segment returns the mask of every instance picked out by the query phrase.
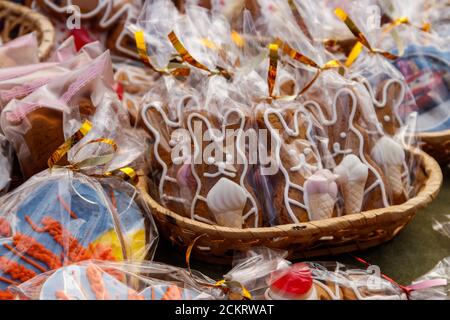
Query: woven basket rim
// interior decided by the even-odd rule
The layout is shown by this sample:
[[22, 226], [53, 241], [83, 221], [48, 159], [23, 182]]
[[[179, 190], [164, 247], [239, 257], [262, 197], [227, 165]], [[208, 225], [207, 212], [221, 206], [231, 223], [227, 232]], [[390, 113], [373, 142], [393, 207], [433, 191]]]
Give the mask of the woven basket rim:
[[424, 139], [429, 138], [437, 138], [446, 137], [450, 137], [450, 129], [446, 130], [445, 130], [434, 132], [425, 132], [417, 133], [416, 135], [420, 138]]
[[[184, 217], [162, 206], [147, 193], [142, 193], [148, 205], [159, 213], [172, 219], [178, 225], [189, 226], [198, 231], [197, 234], [215, 234], [219, 233], [224, 237], [228, 236], [235, 238], [251, 238], [272, 237], [276, 234], [290, 235], [299, 234], [307, 229], [328, 229], [334, 226], [340, 226], [342, 222], [351, 223], [356, 219], [360, 218], [364, 219], [389, 214], [398, 214], [407, 213], [414, 208], [423, 208], [435, 198], [441, 188], [443, 177], [439, 164], [430, 156], [423, 151], [418, 149], [409, 151], [422, 157], [422, 165], [427, 175], [424, 185], [416, 196], [402, 204], [387, 207], [339, 217], [296, 224], [288, 224], [269, 227], [247, 228], [240, 229], [236, 228], [230, 228], [216, 225], [212, 225]], [[144, 179], [140, 179], [140, 185], [142, 185]]]
[[49, 19], [45, 16], [25, 6], [19, 4], [4, 0], [0, 0], [0, 10], [10, 10], [14, 12], [19, 14], [29, 20], [33, 22], [39, 29], [42, 37], [39, 46], [39, 59], [43, 60], [48, 56], [54, 44], [56, 37], [55, 29], [53, 25]]

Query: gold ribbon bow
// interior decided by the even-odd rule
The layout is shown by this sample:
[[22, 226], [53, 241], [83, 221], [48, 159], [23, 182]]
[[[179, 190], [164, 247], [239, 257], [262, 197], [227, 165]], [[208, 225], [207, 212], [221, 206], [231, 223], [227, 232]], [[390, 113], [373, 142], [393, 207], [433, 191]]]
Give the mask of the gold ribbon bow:
[[[269, 45], [269, 55], [270, 59], [268, 75], [268, 80], [269, 94], [271, 98], [281, 98], [279, 97], [274, 97], [273, 92], [277, 74], [277, 68], [279, 56], [278, 52], [281, 46], [283, 53], [287, 55], [293, 59], [303, 64], [317, 69], [316, 73], [312, 80], [306, 85], [296, 97], [301, 95], [305, 93], [315, 82], [318, 78], [321, 72], [327, 70], [339, 68], [339, 74], [343, 74], [344, 69], [341, 63], [337, 60], [332, 60], [328, 61], [325, 65], [321, 66], [314, 61], [310, 58], [302, 54], [295, 50], [286, 43], [278, 39], [274, 42]], [[289, 97], [287, 97], [280, 97], [285, 99]]]
[[[95, 139], [88, 142], [78, 149], [78, 153], [85, 146], [96, 143], [103, 143], [110, 146], [114, 152], [94, 157], [83, 160], [77, 163], [67, 165], [63, 167], [75, 171], [79, 171], [83, 169], [104, 165], [111, 161], [117, 149], [117, 144], [112, 139], [102, 138]], [[54, 168], [57, 164], [67, 153], [70, 149], [81, 141], [92, 129], [92, 123], [86, 119], [77, 131], [62, 144], [50, 157], [47, 164], [50, 169]], [[124, 167], [110, 172], [106, 172], [100, 175], [94, 174], [91, 176], [98, 177], [113, 177], [111, 176], [119, 177], [136, 185], [138, 182], [138, 177], [134, 169], [130, 167]]]
[[363, 48], [366, 47], [370, 52], [375, 54], [379, 54], [387, 58], [387, 59], [394, 60], [398, 58], [397, 56], [391, 53], [377, 49], [372, 48], [372, 47], [364, 35], [343, 9], [338, 8], [335, 9], [335, 13], [340, 20], [344, 22], [354, 36], [356, 37], [358, 41], [353, 48], [348, 57], [345, 64], [347, 67], [351, 66], [360, 54]]
[[229, 300], [252, 300], [252, 296], [250, 292], [240, 283], [236, 281], [225, 280], [225, 279], [219, 281], [214, 284], [199, 281], [193, 276], [190, 264], [190, 260], [193, 248], [198, 240], [207, 234], [203, 234], [196, 237], [188, 247], [186, 251], [186, 264], [190, 275], [193, 281], [202, 286], [213, 288], [217, 288], [221, 290], [227, 296]]
[[223, 68], [218, 66], [217, 65], [216, 70], [211, 70], [206, 66], [195, 59], [187, 50], [183, 45], [177, 36], [174, 31], [169, 33], [168, 37], [172, 45], [177, 52], [180, 56], [182, 60], [195, 67], [199, 69], [203, 70], [207, 72], [211, 75], [219, 75], [224, 76], [227, 80], [231, 79], [231, 74]]
[[396, 27], [400, 25], [405, 24], [413, 26], [425, 32], [430, 32], [431, 30], [431, 24], [429, 23], [425, 23], [421, 26], [418, 26], [411, 23], [408, 18], [403, 16], [393, 20], [392, 22], [387, 23], [386, 28], [385, 26], [384, 32], [389, 32]]
[[170, 74], [174, 76], [188, 76], [190, 73], [190, 69], [182, 64], [175, 61], [171, 61], [166, 68], [160, 69], [153, 66], [147, 52], [147, 48], [145, 40], [145, 36], [143, 30], [138, 30], [140, 31], [135, 32], [135, 40], [139, 56], [143, 63], [150, 67], [154, 71], [163, 74]]

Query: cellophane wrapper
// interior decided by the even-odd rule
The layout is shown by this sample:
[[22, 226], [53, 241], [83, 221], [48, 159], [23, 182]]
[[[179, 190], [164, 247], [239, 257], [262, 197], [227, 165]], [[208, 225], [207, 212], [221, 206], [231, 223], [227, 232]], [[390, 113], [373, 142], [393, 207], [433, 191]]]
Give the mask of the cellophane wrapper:
[[447, 257], [438, 262], [438, 263], [435, 267], [424, 275], [415, 280], [412, 284], [413, 285], [420, 282], [424, 283], [431, 281], [438, 281], [438, 284], [433, 285], [426, 288], [422, 288], [412, 291], [410, 296], [412, 300], [450, 300], [450, 257]]
[[5, 292], [9, 285], [27, 281], [41, 273], [84, 260], [91, 259], [114, 261], [151, 259], [157, 242], [157, 232], [148, 209], [134, 186], [118, 178], [97, 179], [62, 168], [44, 171], [34, 176], [18, 188], [1, 198], [0, 213], [1, 238], [0, 261], [1, 278], [0, 289]]
[[383, 278], [378, 267], [372, 266], [365, 270], [356, 268], [332, 261], [312, 261], [292, 263], [284, 259], [287, 253], [266, 248], [257, 248], [235, 257], [233, 269], [224, 276], [225, 279], [239, 282], [244, 287], [252, 294], [253, 299], [260, 300], [386, 300], [403, 300], [407, 298], [405, 294], [398, 285]]
[[447, 38], [439, 36], [435, 31], [438, 26], [431, 24], [430, 30], [424, 31], [424, 26], [432, 21], [426, 21], [422, 1], [414, 1], [407, 3], [400, 1], [395, 1], [385, 10], [393, 21], [401, 17], [408, 17], [409, 23], [392, 27], [389, 23], [384, 25], [377, 36], [376, 46], [400, 56], [391, 63], [402, 73], [416, 102], [416, 106], [410, 106], [405, 110], [399, 110], [403, 113], [418, 112], [416, 130], [420, 132], [438, 132], [450, 129], [450, 47]]
[[[153, 138], [150, 162], [157, 200], [168, 209], [201, 222], [236, 228], [260, 227], [320, 220], [403, 203], [415, 195], [420, 188], [424, 176], [417, 159], [408, 149], [417, 147], [417, 142], [409, 138], [415, 127], [414, 117], [402, 126], [397, 120], [394, 105], [399, 104], [405, 91], [392, 84], [382, 106], [376, 104], [374, 94], [359, 81], [341, 75], [336, 68], [319, 72], [312, 64], [302, 63], [279, 51], [276, 76], [271, 93], [268, 79], [269, 53], [267, 46], [279, 39], [297, 51], [313, 59], [317, 65], [323, 65], [334, 58], [322, 48], [307, 39], [288, 5], [277, 1], [261, 1], [261, 10], [256, 20], [248, 10], [232, 23], [218, 11], [208, 12], [206, 8], [190, 5], [185, 7], [185, 13], [179, 13], [170, 1], [156, 0], [147, 3], [136, 25], [130, 26], [131, 30], [145, 32], [147, 55], [153, 66], [162, 70], [175, 61], [190, 67], [190, 77], [177, 77], [165, 70], [150, 92], [142, 100], [140, 106], [141, 121]], [[175, 45], [167, 37], [172, 32], [196, 63], [181, 61]], [[387, 62], [388, 70], [396, 70]], [[236, 134], [230, 136], [229, 129]]]
[[19, 37], [7, 43], [0, 45], [0, 67], [3, 68], [16, 66], [20, 66], [37, 63], [39, 62], [38, 51], [38, 41], [35, 33], [31, 33], [26, 35]]
[[9, 143], [4, 136], [0, 133], [0, 196], [7, 191], [11, 181], [11, 176], [13, 156], [13, 152], [12, 148]]
[[199, 286], [196, 281], [212, 282], [212, 280], [199, 273], [194, 276], [190, 275], [187, 270], [156, 262], [143, 262], [139, 263], [127, 262], [110, 262], [94, 260], [89, 260], [44, 273], [14, 288], [13, 293], [21, 299], [30, 300], [211, 300], [217, 298], [216, 293], [209, 288]]
[[74, 70], [79, 69], [102, 54], [102, 50], [98, 42], [92, 43], [83, 47], [78, 54], [74, 47], [73, 38], [71, 37], [56, 50], [53, 57], [49, 61], [40, 63], [4, 68], [0, 69], [0, 110], [13, 99], [21, 99], [29, 95], [41, 87], [55, 80], [66, 77], [66, 75]]

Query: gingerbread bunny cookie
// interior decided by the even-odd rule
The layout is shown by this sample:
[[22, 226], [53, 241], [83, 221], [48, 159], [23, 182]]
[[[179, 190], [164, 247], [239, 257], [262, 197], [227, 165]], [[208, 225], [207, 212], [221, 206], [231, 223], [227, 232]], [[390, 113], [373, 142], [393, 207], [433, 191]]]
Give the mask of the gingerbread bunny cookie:
[[326, 208], [320, 208], [312, 204], [313, 194], [309, 199], [309, 203], [305, 196], [305, 183], [308, 179], [312, 179], [308, 188], [309, 192], [314, 189], [313, 182], [316, 172], [322, 168], [321, 159], [313, 138], [314, 124], [312, 119], [308, 113], [297, 106], [281, 111], [277, 108], [271, 107], [264, 107], [257, 116], [259, 129], [267, 129], [271, 138], [267, 148], [277, 170], [267, 177], [273, 188], [273, 202], [278, 214], [278, 223], [283, 224], [304, 222], [333, 216], [333, 211], [336, 195], [332, 205]]
[[187, 102], [192, 97], [186, 96], [173, 109], [169, 106], [164, 106], [161, 102], [157, 101], [143, 105], [141, 112], [141, 119], [152, 135], [154, 140], [151, 152], [151, 164], [154, 169], [160, 172], [158, 184], [158, 189], [160, 200], [167, 208], [180, 214], [188, 216], [190, 212], [190, 203], [192, 200], [192, 194], [196, 187], [196, 182], [193, 177], [190, 167], [191, 139], [188, 131], [184, 129], [184, 115], [183, 108]]
[[[365, 183], [364, 191], [358, 189], [358, 201], [362, 205], [347, 207], [345, 214], [355, 213], [370, 209], [389, 206], [388, 198], [386, 193], [385, 180], [380, 169], [372, 159], [370, 154], [371, 148], [371, 141], [366, 132], [361, 126], [364, 122], [363, 113], [361, 103], [357, 98], [356, 94], [350, 89], [345, 87], [338, 90], [335, 94], [331, 106], [325, 106], [314, 100], [309, 100], [304, 103], [305, 107], [313, 113], [327, 132], [327, 137], [323, 137], [319, 140], [326, 144], [330, 152], [330, 156], [335, 163], [339, 164], [354, 160], [348, 158], [354, 155], [358, 158], [357, 165], [361, 165], [367, 167], [368, 173]], [[348, 189], [348, 182], [356, 177], [359, 183], [364, 183], [364, 172], [358, 172], [358, 177], [352, 176], [342, 180], [342, 171], [337, 170], [336, 174], [341, 174], [338, 180], [340, 188], [344, 198], [344, 202], [351, 201], [348, 194], [345, 190]], [[363, 196], [364, 201], [360, 200]]]
[[261, 226], [262, 217], [253, 190], [248, 181], [250, 166], [246, 149], [245, 132], [249, 125], [249, 117], [245, 115], [243, 111], [238, 108], [229, 108], [223, 115], [213, 115], [205, 110], [193, 111], [188, 112], [186, 117], [187, 127], [193, 140], [194, 148], [191, 166], [196, 185], [195, 195], [191, 205], [191, 218], [197, 220], [212, 224], [216, 224], [227, 227], [240, 228]]
[[383, 171], [389, 182], [386, 187], [390, 202], [393, 204], [400, 204], [406, 201], [408, 197], [410, 185], [409, 170], [406, 160], [406, 154], [401, 143], [396, 137], [397, 132], [403, 122], [398, 114], [398, 110], [401, 104], [404, 103], [406, 93], [404, 85], [401, 81], [394, 79], [390, 79], [383, 82], [379, 87], [378, 91], [375, 96], [372, 88], [366, 80], [362, 80], [372, 98], [378, 123], [376, 132], [368, 131], [371, 136], [377, 136], [378, 140], [371, 151], [372, 156], [375, 161]]

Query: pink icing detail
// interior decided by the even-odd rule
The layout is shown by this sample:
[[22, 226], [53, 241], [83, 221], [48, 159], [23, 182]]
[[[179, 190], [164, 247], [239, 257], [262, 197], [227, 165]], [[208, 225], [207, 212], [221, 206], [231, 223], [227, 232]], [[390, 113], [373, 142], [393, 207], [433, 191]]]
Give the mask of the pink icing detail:
[[103, 58], [96, 64], [90, 68], [88, 70], [78, 77], [76, 81], [71, 84], [66, 92], [62, 96], [60, 100], [66, 104], [70, 101], [75, 94], [79, 91], [88, 83], [93, 80], [101, 74], [106, 64], [106, 60]]
[[176, 178], [180, 185], [186, 187], [195, 188], [196, 184], [196, 181], [192, 173], [191, 169], [191, 165], [190, 163], [186, 163], [181, 166], [182, 167], [178, 170]]
[[6, 114], [6, 117], [9, 122], [19, 122], [23, 120], [26, 116], [26, 115], [35, 110], [39, 109], [41, 106], [37, 103], [24, 103], [22, 102], [15, 110]]
[[0, 97], [4, 102], [9, 101], [17, 97], [22, 97], [28, 95], [32, 93], [37, 89], [48, 83], [51, 79], [47, 78], [42, 78], [28, 84], [27, 84], [16, 86], [8, 90], [1, 90], [0, 93]]
[[330, 171], [325, 169], [326, 170], [320, 170], [310, 177], [305, 184], [305, 191], [309, 194], [324, 193], [328, 193], [333, 197], [337, 197], [338, 192], [338, 188], [335, 182], [336, 178]]

